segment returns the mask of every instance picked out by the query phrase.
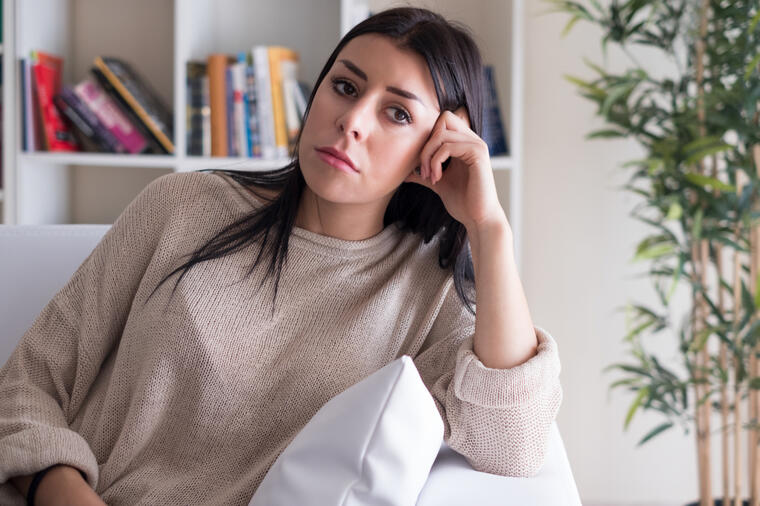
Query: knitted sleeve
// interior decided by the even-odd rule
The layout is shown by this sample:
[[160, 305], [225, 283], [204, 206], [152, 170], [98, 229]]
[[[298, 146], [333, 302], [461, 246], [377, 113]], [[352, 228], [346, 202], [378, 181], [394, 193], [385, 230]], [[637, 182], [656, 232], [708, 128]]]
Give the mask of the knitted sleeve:
[[454, 450], [464, 456], [474, 469], [503, 476], [528, 477], [537, 475], [544, 463], [550, 429], [560, 406], [563, 394], [559, 379], [560, 365], [557, 344], [551, 335], [540, 327], [534, 327], [538, 341], [537, 354], [518, 366], [505, 369], [487, 368], [472, 351], [476, 317], [469, 313], [459, 298], [451, 276], [442, 304], [429, 333], [414, 361], [422, 378], [432, 395], [444, 422], [444, 441]]
[[85, 472], [89, 483], [95, 490], [98, 480], [98, 463], [92, 449], [81, 435], [69, 428], [95, 380], [104, 361], [120, 339], [134, 296], [153, 254], [170, 211], [171, 201], [167, 186], [178, 174], [170, 174], [159, 177], [148, 184], [126, 208], [67, 282], [44, 307], [0, 371], [0, 486], [3, 497], [8, 497], [11, 477], [33, 473], [54, 464], [66, 464]]

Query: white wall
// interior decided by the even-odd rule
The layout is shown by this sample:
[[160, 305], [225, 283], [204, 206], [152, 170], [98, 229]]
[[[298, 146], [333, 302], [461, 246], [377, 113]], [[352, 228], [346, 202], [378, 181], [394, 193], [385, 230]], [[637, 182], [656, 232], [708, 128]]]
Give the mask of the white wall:
[[[696, 447], [693, 430], [686, 436], [682, 428], [672, 429], [638, 448], [635, 444], [650, 430], [666, 420], [660, 413], [638, 413], [625, 433], [622, 425], [633, 395], [617, 388], [608, 396], [608, 385], [622, 376], [618, 372], [602, 374], [602, 368], [614, 362], [633, 362], [622, 339], [626, 332], [623, 305], [630, 301], [661, 309], [648, 278], [633, 279], [647, 270], [648, 264], [630, 264], [637, 243], [654, 229], [628, 216], [641, 197], [615, 187], [625, 183], [633, 170], [619, 167], [623, 162], [642, 157], [643, 152], [633, 140], [584, 140], [584, 134], [604, 126], [593, 103], [578, 94], [574, 85], [563, 79], [563, 73], [592, 79], [592, 72], [583, 62], [583, 56], [601, 64], [600, 29], [580, 21], [564, 40], [559, 36], [569, 17], [564, 14], [539, 15], [548, 5], [537, 0], [526, 1], [525, 160], [524, 284], [534, 323], [546, 328], [559, 341], [564, 399], [557, 419], [584, 505], [683, 505], [698, 498]], [[645, 347], [678, 371], [683, 371], [674, 332], [666, 332], [644, 340]], [[722, 496], [719, 468], [719, 438], [713, 437], [713, 497]], [[677, 298], [679, 310], [671, 312], [677, 323], [687, 309], [688, 295], [684, 288]], [[628, 65], [627, 57], [612, 51], [609, 61], [618, 70]], [[642, 55], [662, 70], [669, 68], [665, 60]], [[715, 416], [711, 426], [716, 429], [719, 421]]]

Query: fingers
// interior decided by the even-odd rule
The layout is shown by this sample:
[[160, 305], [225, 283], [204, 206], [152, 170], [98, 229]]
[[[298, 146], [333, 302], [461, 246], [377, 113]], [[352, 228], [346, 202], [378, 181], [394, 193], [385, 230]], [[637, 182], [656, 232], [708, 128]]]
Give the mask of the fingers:
[[424, 186], [428, 188], [432, 188], [431, 187], [430, 183], [419, 173], [415, 169], [408, 175], [404, 182], [409, 182], [419, 184]]
[[432, 184], [435, 185], [443, 176], [443, 164], [449, 157], [462, 158], [468, 161], [475, 159], [471, 156], [481, 147], [478, 142], [474, 142], [470, 140], [462, 141], [444, 142], [432, 156], [429, 164], [432, 175], [430, 178]]
[[[420, 156], [420, 161], [422, 176], [428, 178], [432, 173], [432, 168], [431, 161], [432, 157], [445, 142], [472, 142], [470, 136], [465, 133], [459, 131], [445, 130], [441, 130], [433, 133], [421, 151]], [[445, 160], [444, 158], [441, 162]]]
[[429, 164], [429, 160], [433, 153], [439, 148], [442, 143], [452, 138], [446, 134], [452, 132], [462, 134], [455, 138], [463, 140], [480, 140], [480, 137], [472, 130], [471, 130], [466, 108], [462, 106], [455, 111], [445, 111], [439, 115], [423, 148], [420, 155], [422, 176], [428, 177], [431, 173]]

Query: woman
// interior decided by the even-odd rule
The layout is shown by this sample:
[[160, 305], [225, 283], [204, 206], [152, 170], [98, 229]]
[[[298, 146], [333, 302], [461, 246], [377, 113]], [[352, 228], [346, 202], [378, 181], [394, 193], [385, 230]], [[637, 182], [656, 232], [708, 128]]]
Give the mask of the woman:
[[[247, 504], [273, 462], [317, 410], [331, 398], [403, 354], [411, 355], [444, 420], [446, 442], [480, 471], [513, 476], [533, 476], [542, 465], [549, 429], [562, 401], [556, 341], [532, 324], [515, 266], [509, 224], [497, 198], [487, 147], [481, 138], [483, 94], [480, 54], [466, 30], [425, 9], [401, 8], [381, 12], [357, 25], [341, 40], [322, 71], [311, 95], [292, 164], [267, 174], [220, 171], [169, 174], [152, 182], [127, 208], [65, 286], [43, 310], [0, 373], [0, 456], [0, 502], [22, 504], [35, 472], [49, 469], [37, 483], [36, 504]], [[165, 282], [178, 273], [172, 290]]]

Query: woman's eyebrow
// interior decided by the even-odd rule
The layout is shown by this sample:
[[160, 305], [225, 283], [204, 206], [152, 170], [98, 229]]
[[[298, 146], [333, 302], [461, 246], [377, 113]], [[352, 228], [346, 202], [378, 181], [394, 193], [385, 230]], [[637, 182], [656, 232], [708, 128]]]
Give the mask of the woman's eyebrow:
[[[406, 98], [416, 100], [421, 103], [425, 107], [427, 107], [423, 101], [416, 95], [408, 91], [392, 86], [387, 86], [386, 90]], [[342, 59], [338, 61], [343, 63], [346, 67], [364, 81], [368, 80], [366, 73], [359, 68], [352, 62], [350, 60]]]

